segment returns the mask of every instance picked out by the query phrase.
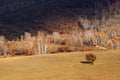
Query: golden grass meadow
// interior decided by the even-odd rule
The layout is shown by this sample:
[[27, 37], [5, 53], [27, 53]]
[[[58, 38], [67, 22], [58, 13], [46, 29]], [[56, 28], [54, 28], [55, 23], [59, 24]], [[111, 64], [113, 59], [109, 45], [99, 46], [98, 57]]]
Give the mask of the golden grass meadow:
[[[20, 56], [16, 57], [0, 58], [0, 80], [120, 80], [120, 50], [109, 50], [107, 51], [97, 51], [81, 52], [77, 52], [53, 54], [47, 54], [36, 56]], [[97, 58], [94, 65], [86, 63], [81, 63], [85, 61], [86, 61], [85, 56], [86, 53], [94, 53], [97, 57]]]

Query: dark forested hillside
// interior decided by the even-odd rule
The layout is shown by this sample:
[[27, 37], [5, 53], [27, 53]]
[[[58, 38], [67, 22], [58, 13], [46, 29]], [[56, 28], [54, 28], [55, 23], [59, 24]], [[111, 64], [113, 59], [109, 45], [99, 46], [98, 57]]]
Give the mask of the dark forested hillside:
[[96, 11], [96, 10], [100, 12], [98, 12], [97, 13], [99, 13], [98, 18], [101, 18], [102, 13], [103, 9], [109, 10], [107, 8], [107, 7], [114, 3], [115, 3], [120, 0], [0, 0], [0, 35], [4, 35], [8, 38], [9, 38], [21, 35], [22, 34], [27, 31], [27, 32], [31, 32], [34, 36], [36, 32], [36, 31], [40, 30], [50, 33], [54, 31], [69, 31], [75, 27], [77, 27], [79, 26], [77, 21], [79, 16], [86, 17], [90, 19], [96, 16]]

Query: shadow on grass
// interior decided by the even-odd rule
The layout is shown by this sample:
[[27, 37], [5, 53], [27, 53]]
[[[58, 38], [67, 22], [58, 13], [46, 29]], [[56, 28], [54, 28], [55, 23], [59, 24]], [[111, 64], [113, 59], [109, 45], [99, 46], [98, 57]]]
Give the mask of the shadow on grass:
[[85, 61], [80, 61], [80, 63], [85, 64], [93, 64], [91, 62]]

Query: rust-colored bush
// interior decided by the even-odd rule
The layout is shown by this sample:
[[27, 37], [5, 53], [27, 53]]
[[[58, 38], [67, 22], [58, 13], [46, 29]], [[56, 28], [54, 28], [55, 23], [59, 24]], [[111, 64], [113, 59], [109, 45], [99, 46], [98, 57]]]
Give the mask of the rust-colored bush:
[[62, 46], [58, 47], [58, 52], [66, 52], [67, 50], [67, 46]]
[[68, 46], [66, 52], [74, 52], [75, 50], [75, 48], [73, 47]]
[[86, 60], [90, 63], [94, 63], [94, 62], [96, 59], [96, 55], [91, 53], [87, 54], [86, 55]]
[[68, 40], [66, 39], [64, 39], [61, 43], [62, 45], [66, 45]]
[[89, 47], [90, 46], [86, 46], [81, 48], [80, 47], [80, 51], [93, 51], [93, 48]]
[[18, 55], [31, 55], [32, 54], [31, 51], [33, 45], [31, 45], [24, 41], [18, 41], [14, 42], [16, 41], [10, 41], [12, 42], [7, 42], [6, 44], [8, 48], [7, 55], [11, 56]]
[[48, 53], [53, 54], [58, 53], [58, 50], [56, 49], [50, 49], [48, 52]]
[[58, 48], [58, 52], [74, 52], [75, 50], [75, 48], [68, 46], [61, 46], [59, 47]]

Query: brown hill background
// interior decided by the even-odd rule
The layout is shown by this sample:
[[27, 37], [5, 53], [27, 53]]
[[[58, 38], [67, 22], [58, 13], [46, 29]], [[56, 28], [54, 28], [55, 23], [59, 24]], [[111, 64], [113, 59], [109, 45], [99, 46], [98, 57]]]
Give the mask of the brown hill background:
[[[75, 27], [81, 28], [80, 24], [79, 26], [78, 24], [78, 20], [79, 16], [92, 20], [96, 15], [96, 10], [98, 11], [97, 18], [98, 20], [101, 19], [104, 8], [108, 13], [109, 11], [110, 6], [113, 6], [117, 4], [115, 3], [119, 3], [119, 0], [81, 0], [43, 0], [34, 0], [36, 1], [30, 0], [1, 0], [0, 3], [0, 35], [4, 35], [6, 38], [11, 39], [12, 39], [21, 35], [25, 32], [29, 32], [33, 34], [31, 35], [36, 35], [37, 31], [41, 30], [47, 33], [52, 33], [53, 31], [64, 32], [69, 32], [73, 30], [73, 28], [77, 28]], [[117, 6], [119, 10], [120, 6]]]

